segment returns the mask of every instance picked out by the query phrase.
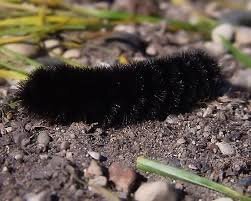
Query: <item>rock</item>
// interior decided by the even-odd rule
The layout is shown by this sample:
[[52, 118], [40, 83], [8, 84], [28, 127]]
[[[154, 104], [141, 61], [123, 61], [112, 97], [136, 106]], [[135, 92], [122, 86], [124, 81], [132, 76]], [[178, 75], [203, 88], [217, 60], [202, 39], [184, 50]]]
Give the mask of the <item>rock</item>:
[[218, 198], [212, 201], [234, 201], [230, 198], [226, 197], [221, 197], [223, 198]]
[[9, 171], [9, 170], [7, 166], [4, 166], [2, 169], [2, 173], [10, 172]]
[[94, 159], [96, 160], [100, 160], [101, 156], [100, 153], [92, 151], [88, 151], [87, 153]]
[[183, 138], [181, 138], [177, 140], [176, 144], [179, 145], [186, 143], [186, 140]]
[[119, 164], [115, 162], [113, 163], [112, 163], [108, 170], [109, 172], [109, 180], [112, 181], [115, 185], [117, 190], [120, 191], [128, 193], [133, 185], [136, 179], [136, 172], [133, 170], [129, 168], [125, 167], [123, 167]]
[[45, 151], [50, 141], [50, 139], [49, 135], [45, 132], [40, 132], [40, 133], [37, 138], [37, 143], [39, 148], [41, 148]]
[[7, 133], [9, 133], [13, 130], [12, 127], [6, 127], [5, 129]]
[[[206, 117], [210, 116], [213, 112], [215, 108], [211, 106], [207, 107], [202, 116], [203, 117], [205, 118]], [[203, 131], [209, 131], [207, 130], [203, 129], [205, 130]]]
[[47, 160], [48, 158], [48, 154], [40, 154], [39, 156], [41, 160]]
[[231, 84], [241, 87], [246, 88], [251, 88], [251, 69], [242, 69], [238, 71], [234, 74], [234, 75], [230, 80]]
[[173, 189], [166, 183], [162, 181], [156, 181], [158, 182], [145, 183], [140, 186], [135, 193], [135, 195], [134, 197], [136, 201], [175, 201], [176, 199], [176, 195]]
[[49, 56], [52, 57], [57, 56], [61, 56], [63, 52], [63, 49], [60, 47], [55, 47], [57, 48], [53, 48], [49, 53]]
[[121, 32], [125, 32], [129, 33], [134, 34], [136, 33], [136, 29], [135, 26], [131, 25], [118, 25], [114, 27], [114, 31]]
[[223, 155], [232, 155], [236, 152], [235, 151], [231, 145], [227, 143], [223, 142], [219, 142], [221, 143], [216, 143], [216, 144]]
[[21, 152], [19, 152], [14, 155], [15, 160], [20, 161], [22, 161], [24, 156], [25, 155]]
[[80, 57], [81, 55], [81, 53], [79, 49], [70, 49], [66, 51], [65, 51], [63, 55], [64, 58], [67, 59], [74, 59], [75, 58], [76, 59]]
[[45, 48], [48, 49], [54, 48], [59, 46], [60, 45], [60, 41], [55, 39], [47, 39], [49, 40], [45, 40], [44, 43]]
[[61, 143], [60, 148], [62, 150], [66, 150], [70, 148], [70, 143], [67, 141], [65, 141]]
[[107, 178], [104, 176], [96, 176], [98, 177], [94, 177], [94, 178], [89, 180], [88, 184], [91, 185], [102, 186], [106, 186], [107, 184]]
[[102, 176], [103, 174], [102, 168], [100, 166], [97, 161], [93, 160], [92, 160], [89, 166], [84, 172], [85, 177], [90, 178], [97, 176]]
[[155, 45], [152, 44], [150, 45], [146, 48], [146, 52], [148, 55], [152, 55], [153, 56], [157, 54], [157, 47], [156, 49]]
[[235, 39], [237, 44], [240, 45], [246, 45], [251, 44], [251, 36], [250, 38], [251, 32], [251, 28], [245, 27], [240, 27], [236, 30], [236, 34]]
[[24, 43], [12, 43], [10, 44], [4, 45], [4, 47], [8, 48], [8, 49], [20, 54], [25, 55], [23, 56], [31, 57], [37, 55], [37, 54], [39, 50], [38, 46], [32, 44]]
[[220, 36], [222, 36], [226, 39], [228, 40], [232, 40], [234, 36], [235, 29], [234, 28], [231, 24], [222, 24], [213, 29], [211, 37], [212, 37], [213, 42], [220, 44], [222, 44], [222, 41]]
[[224, 54], [226, 50], [225, 49], [223, 45], [224, 44], [212, 42], [211, 41], [209, 42], [205, 42], [205, 44], [204, 44], [206, 49], [212, 54], [217, 56], [220, 55]]
[[48, 196], [46, 191], [43, 191], [39, 193], [29, 193], [24, 196], [24, 200], [27, 201], [44, 201], [48, 200], [45, 198]]
[[65, 156], [67, 160], [72, 161], [73, 161], [73, 153], [71, 152], [66, 152]]

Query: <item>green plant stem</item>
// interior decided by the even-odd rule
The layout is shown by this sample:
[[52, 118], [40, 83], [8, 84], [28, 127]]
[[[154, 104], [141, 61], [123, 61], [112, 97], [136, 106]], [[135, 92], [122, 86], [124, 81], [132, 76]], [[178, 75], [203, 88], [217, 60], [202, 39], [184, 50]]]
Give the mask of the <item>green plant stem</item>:
[[236, 191], [232, 189], [221, 184], [219, 184], [208, 179], [204, 178], [192, 173], [190, 173], [184, 170], [173, 167], [159, 163], [159, 162], [147, 159], [143, 157], [139, 157], [137, 160], [137, 168], [143, 171], [153, 173], [166, 177], [170, 177], [178, 179], [208, 188], [222, 193], [225, 194], [230, 197], [235, 199], [239, 199], [242, 201], [251, 201], [251, 197], [247, 197]]
[[222, 42], [225, 48], [232, 54], [234, 58], [247, 67], [251, 68], [251, 57], [248, 55], [239, 50], [238, 48], [234, 47], [232, 43], [228, 40], [222, 36], [221, 35]]

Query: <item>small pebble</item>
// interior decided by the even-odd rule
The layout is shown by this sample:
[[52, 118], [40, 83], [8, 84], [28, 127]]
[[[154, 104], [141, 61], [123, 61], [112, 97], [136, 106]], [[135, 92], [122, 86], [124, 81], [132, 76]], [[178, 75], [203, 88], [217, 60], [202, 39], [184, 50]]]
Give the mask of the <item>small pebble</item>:
[[8, 172], [9, 171], [8, 167], [4, 166], [2, 169], [2, 173]]
[[38, 46], [30, 44], [24, 43], [12, 43], [10, 44], [4, 45], [4, 47], [8, 48], [8, 49], [20, 54], [21, 54], [25, 56], [30, 57], [37, 55], [37, 54], [39, 50]]
[[46, 201], [46, 198], [48, 193], [45, 191], [43, 191], [39, 193], [29, 193], [24, 196], [25, 201]]
[[5, 128], [6, 132], [9, 133], [13, 130], [12, 127], [9, 127]]
[[135, 193], [135, 197], [134, 195], [136, 201], [175, 201], [177, 196], [176, 195], [173, 189], [166, 183], [162, 181], [156, 181], [158, 182], [145, 183], [140, 186]]
[[96, 176], [98, 177], [94, 177], [94, 178], [89, 180], [88, 184], [91, 185], [103, 186], [103, 187], [107, 185], [107, 178], [104, 176]]
[[250, 89], [251, 87], [251, 69], [242, 69], [238, 71], [234, 74], [234, 75], [230, 80], [231, 84], [241, 87]]
[[186, 143], [186, 140], [183, 138], [181, 138], [177, 140], [176, 144], [179, 145]]
[[16, 153], [14, 156], [15, 160], [20, 161], [22, 161], [24, 156], [23, 153], [19, 152], [20, 153]]
[[232, 40], [233, 39], [235, 30], [233, 25], [229, 24], [222, 24], [213, 29], [211, 37], [212, 37], [212, 39], [215, 43], [222, 44], [222, 41], [220, 36], [222, 36], [226, 39], [228, 40]]
[[75, 139], [76, 137], [76, 135], [72, 133], [69, 135], [71, 139]]
[[53, 48], [49, 53], [50, 58], [51, 57], [58, 56], [62, 55], [63, 51], [64, 50], [60, 47], [55, 47], [57, 48]]
[[208, 41], [210, 42], [205, 42], [205, 44], [204, 44], [206, 48], [212, 55], [216, 55], [216, 56], [224, 54], [226, 51], [223, 45], [224, 44]]
[[54, 48], [59, 46], [60, 45], [60, 41], [59, 41], [55, 39], [47, 39], [49, 40], [45, 40], [44, 43], [45, 48], [48, 49]]
[[120, 191], [128, 193], [133, 185], [136, 179], [136, 172], [133, 170], [129, 168], [121, 166], [121, 165], [115, 162], [113, 162], [109, 168], [108, 170], [109, 172], [109, 180], [113, 182], [115, 185], [117, 190]]
[[73, 161], [73, 153], [71, 152], [66, 152], [65, 156], [67, 160], [72, 161]]
[[150, 45], [146, 48], [146, 52], [148, 55], [152, 55], [153, 56], [157, 54], [157, 50], [155, 46], [156, 45]]
[[218, 198], [212, 201], [234, 201], [230, 198], [226, 197], [221, 197], [223, 198]]
[[223, 155], [233, 155], [235, 152], [234, 148], [229, 144], [224, 142], [219, 142], [221, 143], [216, 143], [216, 144]]
[[39, 156], [41, 160], [47, 160], [48, 158], [48, 154], [40, 154]]
[[30, 123], [25, 124], [25, 127], [24, 127], [26, 131], [30, 131], [32, 128], [32, 124]]
[[50, 139], [49, 135], [45, 132], [40, 132], [39, 136], [38, 134], [37, 141], [38, 147], [43, 148], [45, 150], [47, 147], [50, 141]]
[[80, 50], [78, 49], [68, 49], [70, 50], [66, 50], [63, 55], [64, 58], [67, 59], [76, 59], [80, 57], [81, 55]]
[[100, 160], [101, 156], [101, 154], [97, 152], [91, 151], [86, 152], [94, 159], [96, 160]]
[[85, 177], [90, 178], [97, 176], [102, 176], [103, 174], [102, 168], [100, 166], [97, 161], [93, 160], [92, 160], [88, 168], [84, 171]]
[[121, 32], [125, 32], [133, 34], [137, 33], [136, 32], [136, 30], [134, 26], [130, 25], [118, 25], [114, 27], [114, 31]]
[[61, 143], [60, 148], [62, 150], [66, 150], [70, 148], [70, 143], [67, 141], [65, 141]]
[[193, 164], [189, 164], [188, 167], [192, 170], [198, 170], [198, 168]]

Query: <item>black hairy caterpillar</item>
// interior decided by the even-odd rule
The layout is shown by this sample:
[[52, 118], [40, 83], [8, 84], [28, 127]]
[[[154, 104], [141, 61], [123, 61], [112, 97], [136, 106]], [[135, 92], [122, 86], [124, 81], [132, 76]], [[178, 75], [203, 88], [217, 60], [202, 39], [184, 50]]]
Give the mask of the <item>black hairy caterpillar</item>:
[[192, 51], [178, 53], [168, 57], [152, 59], [147, 60], [124, 65], [119, 64], [106, 68], [102, 67], [88, 68], [80, 68], [63, 65], [45, 68], [39, 68], [30, 75], [29, 79], [21, 83], [17, 94], [23, 106], [31, 113], [50, 120], [63, 123], [69, 123], [75, 121], [84, 121], [88, 123], [97, 122], [104, 126], [114, 126], [142, 121], [142, 120], [163, 119], [170, 113], [186, 112], [199, 101], [209, 100], [217, 95], [217, 88], [221, 79], [220, 71], [216, 61], [201, 50], [194, 50]]

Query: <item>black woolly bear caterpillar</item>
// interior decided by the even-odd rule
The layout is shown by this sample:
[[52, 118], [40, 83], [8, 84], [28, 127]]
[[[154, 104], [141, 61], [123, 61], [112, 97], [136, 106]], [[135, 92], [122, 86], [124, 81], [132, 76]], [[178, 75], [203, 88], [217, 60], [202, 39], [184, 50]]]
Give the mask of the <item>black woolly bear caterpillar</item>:
[[84, 68], [70, 67], [66, 65], [37, 69], [31, 74], [28, 80], [20, 84], [20, 88], [18, 92], [18, 96], [21, 100], [22, 105], [31, 113], [50, 120], [63, 123], [67, 123], [84, 120], [88, 123], [97, 122], [104, 126], [116, 126], [124, 124], [133, 123], [143, 120], [158, 119], [164, 119], [168, 114], [187, 111], [199, 101], [210, 99], [215, 96], [218, 83], [220, 79], [220, 72], [216, 61], [201, 50], [194, 50], [187, 52], [179, 53], [169, 57], [149, 60], [133, 63], [126, 65], [115, 65], [110, 68]]

